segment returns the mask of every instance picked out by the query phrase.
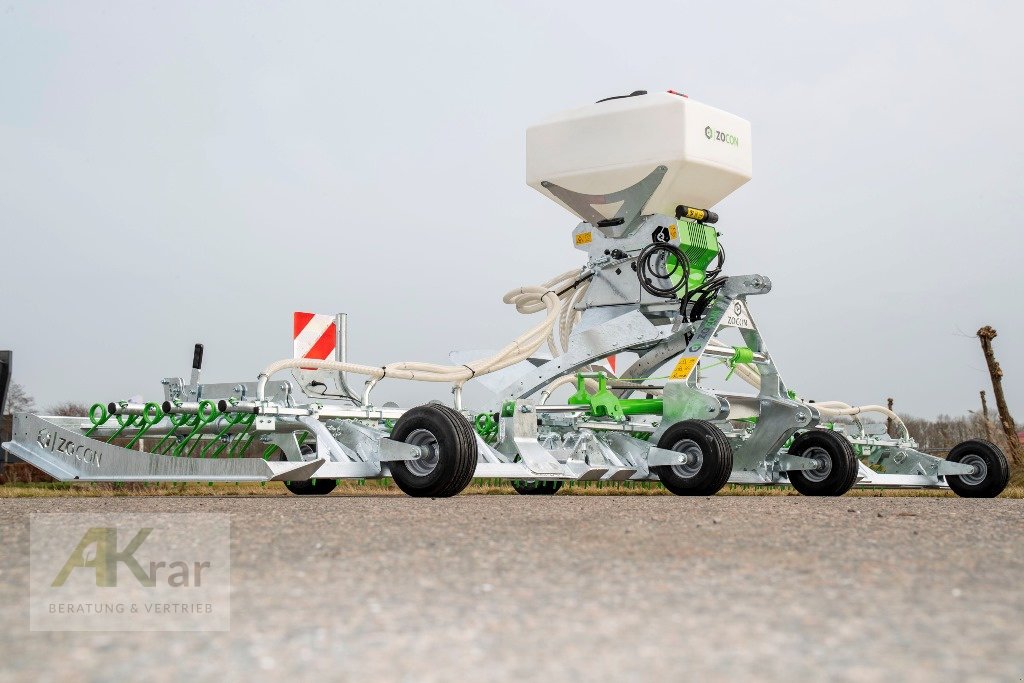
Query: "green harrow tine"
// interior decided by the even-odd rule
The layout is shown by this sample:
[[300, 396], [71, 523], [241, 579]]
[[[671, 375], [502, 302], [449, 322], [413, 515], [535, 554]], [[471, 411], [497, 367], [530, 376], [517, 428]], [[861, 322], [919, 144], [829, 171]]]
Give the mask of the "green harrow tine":
[[[228, 413], [223, 416], [225, 425], [200, 452], [200, 457], [210, 457], [217, 458], [229, 444], [230, 438], [226, 439], [231, 429], [239, 424], [244, 422], [247, 417], [254, 418], [255, 414], [233, 413]], [[215, 444], [217, 446], [212, 455], [208, 453]], [[253, 420], [251, 419], [246, 425], [251, 424]]]
[[199, 404], [199, 409], [196, 415], [196, 423], [193, 427], [192, 431], [173, 449], [173, 455], [180, 456], [185, 447], [191, 440], [195, 439], [189, 449], [186, 457], [191, 457], [197, 446], [202, 440], [201, 429], [215, 420], [220, 413], [211, 401], [202, 400]]
[[137, 433], [129, 442], [125, 447], [130, 449], [154, 426], [163, 420], [164, 414], [160, 406], [155, 403], [146, 403], [141, 416], [142, 423]]
[[191, 427], [196, 420], [198, 416], [186, 414], [169, 415], [169, 417], [172, 427], [160, 442], [159, 441], [153, 452], [159, 454], [168, 454], [172, 448], [176, 445], [175, 441], [177, 430], [182, 427]]
[[113, 442], [126, 429], [132, 426], [136, 426], [137, 420], [140, 424], [142, 420], [142, 415], [130, 415], [130, 416], [114, 415], [120, 427], [106, 440], [108, 444]]
[[109, 420], [110, 416], [105, 405], [97, 403], [92, 405], [89, 411], [89, 418], [93, 425], [84, 435], [90, 438], [95, 431]]

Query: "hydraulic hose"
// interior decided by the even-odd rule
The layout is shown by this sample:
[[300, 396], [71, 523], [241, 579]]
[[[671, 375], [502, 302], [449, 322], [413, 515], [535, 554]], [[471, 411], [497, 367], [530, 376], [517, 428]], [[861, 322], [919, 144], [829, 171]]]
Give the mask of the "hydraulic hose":
[[[904, 422], [896, 413], [883, 406], [877, 405], [855, 406], [839, 401], [825, 401], [821, 402], [807, 403], [816, 408], [823, 418], [851, 417], [863, 413], [880, 413], [893, 420], [898, 426], [905, 436], [909, 438], [909, 432]], [[759, 374], [753, 367], [746, 365], [736, 365], [735, 374], [745, 381], [755, 389], [760, 390], [761, 383]], [[716, 338], [713, 338], [707, 347], [723, 351], [731, 351], [731, 347], [726, 346]]]
[[320, 360], [301, 358], [283, 359], [269, 365], [260, 373], [257, 394], [259, 402], [265, 401], [266, 384], [270, 377], [282, 370], [293, 368], [319, 369], [344, 372], [369, 377], [374, 380], [388, 378], [421, 381], [453, 383], [460, 386], [472, 378], [506, 368], [530, 357], [544, 342], [552, 337], [553, 331], [562, 314], [566, 299], [571, 300], [580, 285], [585, 285], [588, 274], [580, 270], [571, 270], [538, 286], [521, 287], [507, 293], [503, 298], [504, 303], [514, 305], [520, 313], [547, 312], [544, 321], [511, 342], [493, 356], [461, 365], [445, 365], [421, 362], [397, 362], [381, 367], [331, 360]]

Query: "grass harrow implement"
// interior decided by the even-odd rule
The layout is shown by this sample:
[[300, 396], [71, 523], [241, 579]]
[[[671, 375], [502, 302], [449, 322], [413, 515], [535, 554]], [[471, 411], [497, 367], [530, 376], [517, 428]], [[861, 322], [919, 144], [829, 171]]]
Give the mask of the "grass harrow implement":
[[[296, 313], [294, 357], [268, 365], [254, 381], [218, 384], [201, 383], [202, 347], [197, 345], [190, 379], [165, 378], [162, 402], [95, 404], [88, 420], [17, 414], [8, 451], [63, 481], [283, 481], [297, 495], [330, 493], [339, 479], [391, 478], [410, 496], [454, 496], [475, 477], [512, 479], [519, 493], [551, 495], [566, 481], [658, 481], [678, 495], [712, 495], [728, 482], [759, 485], [790, 485], [806, 496], [840, 496], [854, 486], [946, 488], [968, 498], [997, 496], [1009, 482], [1006, 458], [992, 443], [974, 439], [955, 446], [945, 460], [920, 451], [897, 415], [883, 407], [807, 401], [786, 385], [751, 314], [751, 298], [768, 294], [773, 284], [764, 274], [727, 275], [716, 213], [708, 209], [751, 179], [750, 124], [743, 119], [672, 92], [635, 92], [558, 115], [527, 131], [527, 182], [579, 218], [571, 243], [586, 256], [586, 264], [535, 286], [519, 287], [503, 298], [523, 314], [543, 313], [544, 320], [496, 352], [452, 354], [451, 365], [403, 361], [378, 368], [347, 360], [347, 317]], [[453, 386], [452, 406], [432, 403], [404, 410], [392, 403], [374, 404], [372, 392], [383, 379], [440, 382]], [[496, 394], [486, 411], [470, 412], [462, 406], [462, 386], [476, 379]], [[889, 435], [885, 422], [864, 419], [872, 413], [893, 423], [897, 434]], [[359, 392], [350, 385], [356, 375], [366, 380]]]

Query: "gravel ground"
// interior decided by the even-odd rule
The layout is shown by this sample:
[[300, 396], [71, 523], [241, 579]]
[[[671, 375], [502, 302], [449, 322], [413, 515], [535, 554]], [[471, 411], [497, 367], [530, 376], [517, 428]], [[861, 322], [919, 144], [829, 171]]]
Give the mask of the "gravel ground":
[[[336, 680], [732, 680], [1022, 680], [1024, 674], [1024, 501], [999, 499], [728, 497], [703, 498], [471, 496], [439, 501], [390, 497], [268, 498], [133, 498], [1, 500], [3, 542], [0, 546], [0, 625], [5, 633], [1, 676], [6, 680], [237, 680], [330, 678]], [[123, 633], [29, 632], [27, 612], [28, 512], [228, 512], [232, 519], [232, 629], [221, 633]]]

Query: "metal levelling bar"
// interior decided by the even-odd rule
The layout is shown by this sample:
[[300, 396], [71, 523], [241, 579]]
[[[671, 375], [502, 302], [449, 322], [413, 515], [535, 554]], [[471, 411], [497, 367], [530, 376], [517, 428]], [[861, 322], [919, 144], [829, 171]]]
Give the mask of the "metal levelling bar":
[[5, 449], [60, 481], [129, 481], [162, 482], [187, 481], [279, 481], [309, 479], [324, 462], [320, 459], [296, 462], [268, 462], [260, 458], [194, 458], [135, 451], [85, 437], [80, 430], [71, 429], [30, 414], [16, 414], [13, 423], [13, 440], [2, 445]]

